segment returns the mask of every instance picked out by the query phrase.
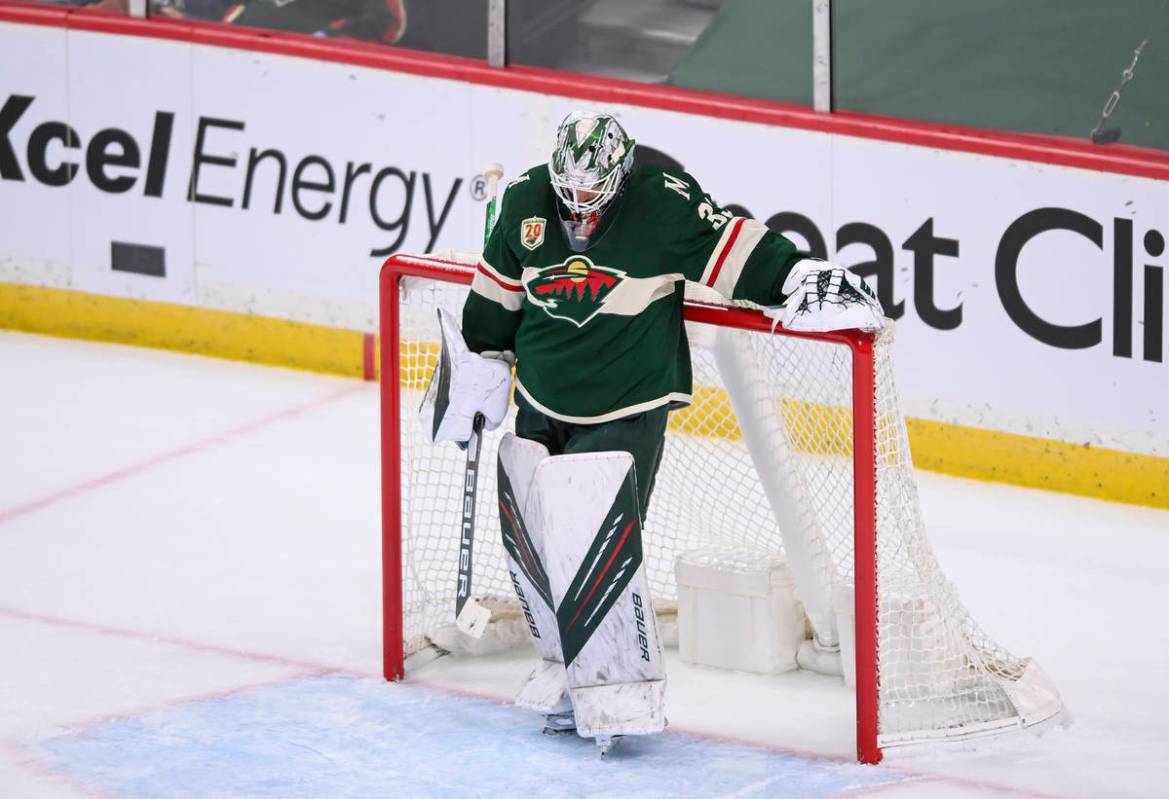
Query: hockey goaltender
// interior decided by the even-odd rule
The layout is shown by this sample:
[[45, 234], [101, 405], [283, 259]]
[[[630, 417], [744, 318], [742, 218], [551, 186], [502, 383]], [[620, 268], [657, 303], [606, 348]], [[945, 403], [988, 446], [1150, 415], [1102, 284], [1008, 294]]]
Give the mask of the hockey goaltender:
[[560, 124], [551, 158], [509, 183], [463, 310], [461, 337], [453, 319], [444, 320], [449, 380], [444, 381], [432, 427], [434, 441], [468, 442], [476, 414], [484, 414], [488, 430], [500, 426], [508, 409], [513, 361], [518, 409], [514, 435], [506, 433], [499, 449], [499, 507], [509, 570], [541, 661], [517, 696], [517, 704], [545, 714], [545, 732], [594, 737], [603, 754], [619, 736], [663, 731], [664, 669], [643, 559], [641, 532], [660, 461], [669, 411], [689, 404], [692, 390], [691, 364], [683, 322], [683, 281], [701, 283], [725, 297], [775, 308], [768, 314], [794, 330], [879, 329], [883, 320], [881, 307], [861, 278], [836, 265], [812, 259], [759, 222], [723, 211], [689, 174], [636, 164], [635, 144], [611, 113], [575, 112]]

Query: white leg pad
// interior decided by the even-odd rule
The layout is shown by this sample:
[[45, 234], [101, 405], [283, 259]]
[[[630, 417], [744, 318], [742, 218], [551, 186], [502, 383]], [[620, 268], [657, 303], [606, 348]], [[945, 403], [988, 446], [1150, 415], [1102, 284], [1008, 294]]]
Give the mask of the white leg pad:
[[509, 433], [504, 436], [499, 449], [499, 474], [498, 478], [501, 527], [508, 556], [508, 569], [531, 640], [542, 660], [521, 688], [515, 700], [516, 705], [546, 713], [566, 711], [570, 707], [566, 689], [566, 680], [556, 618], [544, 568], [544, 541], [539, 521], [530, 509], [534, 474], [539, 464], [549, 457], [546, 447], [536, 442], [519, 438]]
[[515, 698], [515, 705], [544, 713], [565, 712], [572, 708], [566, 685], [566, 669], [560, 660], [541, 660]]
[[532, 495], [532, 517], [544, 532], [547, 573], [556, 608], [562, 649], [567, 667], [567, 683], [576, 711], [579, 734], [643, 734], [664, 729], [664, 669], [643, 561], [640, 518], [632, 456], [624, 452], [602, 452], [549, 457], [537, 466]]
[[629, 735], [658, 733], [666, 726], [664, 711], [665, 680], [574, 688], [571, 692], [575, 713], [578, 735], [585, 737], [619, 734]]

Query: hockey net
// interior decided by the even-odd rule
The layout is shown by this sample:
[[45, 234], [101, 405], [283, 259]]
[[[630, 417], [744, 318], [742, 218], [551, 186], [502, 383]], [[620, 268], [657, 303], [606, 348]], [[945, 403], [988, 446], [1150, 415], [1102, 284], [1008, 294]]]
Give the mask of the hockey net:
[[[840, 643], [836, 620], [844, 600], [854, 609], [859, 760], [876, 763], [886, 747], [930, 740], [961, 738], [1029, 725], [1055, 715], [1061, 699], [1034, 662], [1013, 656], [987, 636], [971, 617], [937, 563], [922, 521], [906, 429], [892, 378], [892, 325], [876, 337], [860, 333], [796, 334], [777, 329], [759, 311], [715, 305], [705, 298], [687, 303], [686, 315], [694, 372], [693, 404], [671, 414], [666, 446], [645, 525], [646, 562], [656, 607], [669, 609], [677, 600], [673, 563], [680, 553], [711, 546], [743, 552], [785, 555], [819, 646], [831, 650]], [[470, 263], [396, 255], [383, 267], [381, 293], [385, 673], [389, 680], [403, 676], [403, 659], [451, 633], [463, 492], [464, 454], [452, 445], [432, 446], [424, 440], [416, 409], [439, 356], [437, 309], [444, 306], [458, 318], [475, 268]], [[474, 593], [503, 619], [515, 605], [495, 510], [495, 451], [504, 428], [484, 438], [476, 517]]]

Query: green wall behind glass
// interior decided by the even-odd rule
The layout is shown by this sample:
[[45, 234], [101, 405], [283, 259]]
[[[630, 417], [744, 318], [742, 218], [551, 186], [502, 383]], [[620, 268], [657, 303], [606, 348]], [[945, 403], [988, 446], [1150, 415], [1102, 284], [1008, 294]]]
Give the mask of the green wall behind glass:
[[[1169, 0], [834, 0], [834, 101], [836, 109], [979, 128], [1058, 135], [1086, 139], [1098, 122], [1102, 108], [1142, 39], [1149, 39], [1109, 126], [1122, 127], [1121, 142], [1169, 150]], [[811, 0], [730, 0], [672, 76], [676, 85], [808, 105], [811, 101]]]

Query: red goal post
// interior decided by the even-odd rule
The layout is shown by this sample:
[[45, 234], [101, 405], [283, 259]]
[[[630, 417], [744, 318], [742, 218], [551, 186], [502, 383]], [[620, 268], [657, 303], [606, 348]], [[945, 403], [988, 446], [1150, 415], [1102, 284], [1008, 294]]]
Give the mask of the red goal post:
[[[883, 756], [877, 743], [878, 673], [876, 666], [877, 633], [876, 548], [877, 492], [876, 465], [876, 386], [873, 335], [856, 331], [824, 333], [800, 333], [773, 327], [773, 322], [759, 311], [687, 301], [684, 319], [693, 323], [832, 343], [847, 348], [851, 352], [852, 399], [853, 501], [855, 569], [856, 724], [858, 761], [878, 764]], [[385, 680], [398, 680], [404, 677], [403, 530], [402, 376], [401, 283], [405, 277], [469, 286], [475, 273], [474, 266], [436, 258], [396, 255], [386, 261], [380, 273], [380, 352], [381, 400], [383, 656]], [[454, 526], [449, 535], [456, 537]]]

